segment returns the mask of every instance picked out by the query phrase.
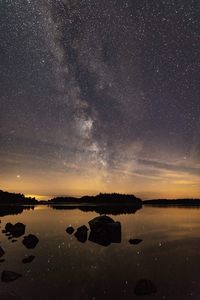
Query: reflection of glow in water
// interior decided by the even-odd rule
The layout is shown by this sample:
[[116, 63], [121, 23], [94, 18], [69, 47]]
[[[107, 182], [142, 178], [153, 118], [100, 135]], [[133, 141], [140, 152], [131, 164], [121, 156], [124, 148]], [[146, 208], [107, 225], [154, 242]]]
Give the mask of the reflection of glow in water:
[[47, 205], [35, 205], [34, 207], [34, 211], [37, 211], [40, 210], [38, 211], [45, 210], [47, 209]]
[[[20, 260], [24, 258], [22, 254], [23, 245], [19, 242], [13, 244], [7, 240], [7, 236], [2, 235], [2, 246], [6, 246], [7, 256], [4, 265], [9, 269], [21, 273], [22, 277], [16, 283], [14, 287], [19, 299], [46, 299], [46, 295], [51, 295], [53, 299], [58, 299], [58, 294], [64, 294], [59, 300], [66, 299], [66, 287], [69, 299], [85, 299], [86, 292], [91, 291], [91, 298], [104, 299], [106, 290], [106, 299], [134, 299], [133, 289], [141, 278], [146, 278], [153, 281], [158, 290], [158, 299], [171, 299], [175, 300], [184, 299], [199, 299], [199, 279], [200, 274], [197, 261], [200, 257], [199, 249], [200, 245], [199, 233], [200, 223], [200, 209], [190, 208], [157, 208], [145, 207], [134, 214], [111, 216], [113, 220], [120, 222], [122, 227], [122, 242], [104, 247], [89, 240], [89, 233], [87, 241], [83, 244], [77, 240], [74, 234], [68, 235], [65, 230], [67, 226], [73, 226], [75, 230], [84, 224], [88, 227], [88, 221], [99, 215], [94, 212], [83, 212], [77, 209], [55, 209], [45, 206], [36, 206], [35, 209], [42, 209], [41, 211], [25, 210], [19, 215], [8, 215], [1, 218], [3, 227], [8, 222], [15, 223], [19, 221], [27, 225], [27, 231], [39, 237], [39, 244], [32, 252], [35, 257], [35, 262], [30, 264], [31, 272], [26, 272], [27, 268]], [[144, 241], [137, 245], [130, 245], [129, 239], [140, 238]], [[1, 295], [8, 292], [8, 287], [0, 281]], [[195, 297], [183, 297], [189, 294], [192, 289]], [[172, 284], [169, 279], [171, 274], [175, 274]]]

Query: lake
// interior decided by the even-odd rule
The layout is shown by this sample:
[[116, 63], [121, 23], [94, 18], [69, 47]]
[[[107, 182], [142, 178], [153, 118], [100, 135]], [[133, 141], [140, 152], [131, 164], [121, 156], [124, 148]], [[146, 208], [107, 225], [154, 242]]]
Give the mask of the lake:
[[[6, 260], [0, 263], [0, 271], [7, 270], [19, 273], [23, 276], [12, 282], [0, 282], [0, 299], [35, 299], [41, 299], [45, 300], [62, 299], [145, 299], [200, 299], [200, 209], [194, 208], [181, 208], [173, 207], [167, 208], [145, 207], [133, 213], [109, 215], [112, 219], [121, 223], [121, 243], [112, 243], [106, 247], [88, 240], [83, 244], [73, 235], [66, 233], [66, 229], [70, 224], [76, 229], [80, 226], [85, 225], [89, 228], [88, 222], [100, 214], [90, 211], [82, 211], [78, 209], [56, 209], [46, 206], [35, 206], [34, 209], [25, 209], [14, 215], [4, 211], [1, 215], [1, 231], [5, 228], [6, 223], [23, 222], [26, 226], [25, 235], [34, 234], [40, 240], [34, 249], [28, 249], [22, 244], [23, 236], [19, 238], [14, 242], [1, 232], [0, 246], [5, 250], [5, 254], [0, 258]], [[136, 287], [141, 279], [149, 280], [156, 289], [152, 295], [136, 296]], [[23, 264], [22, 260], [31, 255], [36, 256], [31, 262]], [[143, 240], [137, 244], [130, 244], [128, 240], [137, 238]]]

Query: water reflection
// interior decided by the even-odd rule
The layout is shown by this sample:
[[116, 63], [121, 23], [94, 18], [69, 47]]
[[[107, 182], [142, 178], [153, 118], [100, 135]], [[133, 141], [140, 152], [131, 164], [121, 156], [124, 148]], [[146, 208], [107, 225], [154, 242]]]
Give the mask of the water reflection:
[[18, 206], [12, 205], [1, 205], [0, 208], [0, 217], [2, 217], [8, 215], [15, 215], [20, 214], [25, 210], [33, 210], [34, 208], [34, 206], [28, 206], [30, 205], [25, 206], [17, 205]]
[[[23, 210], [22, 214], [1, 216], [1, 226], [3, 230], [7, 223], [22, 223], [26, 226], [25, 234], [17, 238], [17, 243], [12, 243], [5, 234], [1, 234], [1, 246], [4, 252], [1, 257], [0, 270], [2, 278], [0, 285], [0, 299], [49, 299], [123, 299], [139, 299], [140, 295], [144, 299], [199, 299], [200, 255], [200, 209], [159, 208], [146, 207], [133, 214], [109, 215], [112, 220], [119, 223], [116, 233], [117, 242], [109, 241], [109, 245], [105, 247], [101, 240], [102, 236], [107, 241], [109, 237], [113, 238], [114, 233], [109, 236], [108, 231], [97, 227], [94, 232], [94, 240], [89, 236], [93, 230], [89, 222], [99, 217], [98, 213], [81, 211], [77, 209], [69, 210], [52, 209], [48, 206], [40, 210]], [[35, 248], [26, 248], [23, 244], [24, 236], [35, 235], [39, 241]], [[87, 227], [87, 237], [85, 243], [80, 242], [75, 234], [81, 226]], [[8, 271], [21, 275], [11, 282], [5, 282], [4, 277], [9, 275]], [[66, 228], [71, 228], [70, 232], [66, 233]]]
[[87, 212], [93, 212], [97, 213], [101, 215], [102, 214], [120, 215], [123, 214], [133, 214], [137, 212], [138, 210], [142, 208], [142, 206], [140, 207], [133, 205], [125, 205], [127, 206], [117, 205], [113, 206], [109, 205], [103, 205], [105, 206], [99, 205], [87, 205], [83, 206], [65, 205], [51, 205], [49, 206], [53, 209], [62, 210], [70, 210], [79, 209], [80, 211]]

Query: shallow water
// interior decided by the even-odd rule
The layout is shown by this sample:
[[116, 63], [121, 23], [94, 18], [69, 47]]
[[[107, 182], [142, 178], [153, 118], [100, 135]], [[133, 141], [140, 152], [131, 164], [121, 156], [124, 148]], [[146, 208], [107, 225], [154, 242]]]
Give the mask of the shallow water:
[[[5, 249], [5, 262], [0, 263], [0, 271], [9, 270], [22, 274], [21, 278], [9, 283], [0, 282], [0, 299], [49, 299], [129, 299], [200, 299], [200, 209], [192, 208], [167, 208], [145, 207], [132, 214], [110, 215], [115, 221], [120, 221], [122, 229], [121, 243], [112, 244], [107, 247], [88, 241], [80, 243], [74, 235], [67, 234], [65, 230], [71, 224], [75, 229], [84, 224], [89, 228], [88, 221], [97, 216], [96, 212], [84, 212], [78, 209], [55, 209], [45, 206], [37, 206], [33, 209], [24, 211], [16, 215], [5, 215], [0, 217], [2, 230], [7, 222], [15, 223], [20, 221], [26, 225], [26, 234], [33, 233], [39, 238], [39, 242], [34, 249], [27, 249], [22, 243], [23, 237], [18, 238], [16, 243], [12, 243], [5, 234], [1, 233], [0, 245]], [[157, 293], [141, 297], [135, 295], [134, 289], [138, 281], [143, 278], [151, 280], [156, 287]], [[34, 255], [35, 259], [31, 263], [23, 264], [21, 260], [28, 255]], [[139, 238], [143, 240], [139, 245], [130, 245], [129, 238]]]

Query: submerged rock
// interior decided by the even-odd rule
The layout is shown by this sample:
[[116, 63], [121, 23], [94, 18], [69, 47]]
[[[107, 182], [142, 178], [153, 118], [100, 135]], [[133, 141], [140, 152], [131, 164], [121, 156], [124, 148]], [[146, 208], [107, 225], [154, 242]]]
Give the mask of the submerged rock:
[[78, 241], [83, 242], [81, 243], [85, 243], [87, 240], [87, 236], [88, 228], [84, 225], [80, 227], [79, 227], [75, 233], [76, 234], [74, 234]]
[[2, 282], [10, 282], [15, 280], [21, 277], [22, 277], [22, 275], [18, 273], [11, 271], [3, 271], [1, 277]]
[[31, 256], [25, 257], [22, 261], [22, 263], [27, 264], [25, 263], [30, 263], [34, 260], [35, 256], [33, 255], [29, 255]]
[[37, 244], [39, 241], [39, 239], [34, 235], [30, 234], [27, 236], [25, 236], [22, 242], [26, 248], [31, 249], [35, 248]]
[[5, 252], [1, 246], [0, 247], [0, 257], [2, 257], [5, 253]]
[[131, 245], [136, 245], [142, 242], [144, 240], [140, 239], [130, 239], [129, 242]]
[[120, 243], [121, 241], [121, 226], [120, 222], [116, 222], [111, 218], [107, 216], [99, 216], [89, 221], [90, 228], [91, 230], [89, 238], [89, 240], [93, 242], [103, 246], [107, 246], [111, 244], [112, 243]]
[[74, 228], [72, 226], [68, 226], [70, 227], [67, 227], [66, 232], [71, 235], [74, 231]]
[[139, 280], [135, 287], [134, 291], [137, 296], [148, 295], [152, 294], [157, 292], [157, 290], [155, 286], [150, 280], [146, 279], [143, 279]]

